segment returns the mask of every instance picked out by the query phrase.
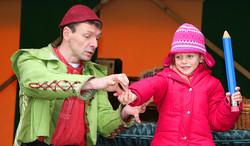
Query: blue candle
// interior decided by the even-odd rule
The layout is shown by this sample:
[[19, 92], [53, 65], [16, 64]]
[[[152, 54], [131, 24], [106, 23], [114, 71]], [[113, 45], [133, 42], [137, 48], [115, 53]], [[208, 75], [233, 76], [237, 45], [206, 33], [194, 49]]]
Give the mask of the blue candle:
[[[238, 92], [235, 90], [236, 84], [235, 72], [234, 65], [233, 53], [232, 51], [231, 38], [227, 31], [225, 31], [223, 37], [223, 44], [224, 52], [225, 62], [227, 78], [228, 89], [231, 94], [231, 95], [236, 92]], [[231, 100], [231, 110], [232, 112], [236, 112], [239, 111], [239, 107], [238, 102], [236, 102]]]

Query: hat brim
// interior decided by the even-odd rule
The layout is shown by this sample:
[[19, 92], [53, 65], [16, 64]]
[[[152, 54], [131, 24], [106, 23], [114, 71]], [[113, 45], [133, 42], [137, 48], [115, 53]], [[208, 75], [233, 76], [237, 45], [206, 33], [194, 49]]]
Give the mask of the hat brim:
[[174, 54], [179, 53], [198, 53], [202, 54], [203, 57], [207, 65], [211, 68], [213, 65], [214, 67], [215, 61], [211, 55], [207, 52], [206, 53], [197, 51], [191, 52], [190, 51], [190, 50], [183, 49], [182, 51], [174, 52], [170, 52], [166, 58], [165, 58], [163, 62], [163, 66], [166, 67], [171, 66], [169, 65], [173, 64], [173, 58]]

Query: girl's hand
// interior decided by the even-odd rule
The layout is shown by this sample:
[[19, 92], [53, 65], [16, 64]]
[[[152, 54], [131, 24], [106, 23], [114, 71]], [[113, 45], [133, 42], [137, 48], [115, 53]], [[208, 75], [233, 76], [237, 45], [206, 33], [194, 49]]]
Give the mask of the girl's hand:
[[[240, 104], [242, 101], [242, 97], [240, 91], [240, 87], [236, 87], [235, 90], [238, 92], [233, 93], [231, 98], [233, 99], [231, 100], [238, 102]], [[226, 93], [227, 101], [229, 104], [230, 102], [230, 97], [231, 93], [229, 92]]]
[[[137, 99], [138, 97], [133, 93], [129, 90], [125, 91], [118, 95], [118, 100], [119, 100], [121, 104], [125, 105], [131, 103]], [[116, 95], [118, 94], [113, 94]]]

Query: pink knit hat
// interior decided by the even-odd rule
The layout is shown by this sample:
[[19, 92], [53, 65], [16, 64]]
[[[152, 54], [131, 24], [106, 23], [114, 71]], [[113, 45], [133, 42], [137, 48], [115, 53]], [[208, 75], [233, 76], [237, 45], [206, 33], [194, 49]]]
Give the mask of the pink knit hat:
[[181, 25], [176, 31], [173, 38], [171, 50], [168, 55], [163, 62], [163, 66], [165, 67], [170, 65], [171, 64], [172, 64], [173, 59], [173, 55], [177, 53], [198, 53], [202, 54], [207, 65], [211, 68], [215, 63], [215, 61], [211, 55], [206, 51], [204, 37], [202, 33], [194, 26], [192, 24], [184, 23], [186, 24]]
[[59, 23], [59, 27], [72, 23], [76, 22], [80, 22], [90, 20], [96, 20], [102, 23], [102, 22], [98, 17], [94, 11], [88, 7], [83, 5], [74, 5], [74, 6], [70, 8], [63, 18], [60, 24]]

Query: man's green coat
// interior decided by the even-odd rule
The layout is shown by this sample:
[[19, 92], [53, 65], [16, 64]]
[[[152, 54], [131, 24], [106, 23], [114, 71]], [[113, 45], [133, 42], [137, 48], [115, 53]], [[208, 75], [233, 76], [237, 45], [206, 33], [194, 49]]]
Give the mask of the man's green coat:
[[67, 74], [67, 67], [56, 55], [51, 45], [40, 49], [21, 49], [14, 54], [11, 58], [13, 65], [13, 69], [18, 79], [20, 87], [19, 95], [20, 99], [20, 121], [16, 133], [14, 145], [21, 145], [21, 143], [27, 143], [32, 142], [39, 138], [39, 136], [43, 136], [46, 143], [50, 144], [51, 139], [56, 127], [57, 121], [64, 99], [68, 97], [76, 96], [85, 101], [85, 122], [89, 122], [88, 128], [91, 130], [86, 133], [86, 142], [87, 146], [96, 144], [97, 136], [97, 132], [101, 133], [104, 137], [114, 136], [113, 131], [121, 125], [125, 127], [129, 127], [135, 123], [132, 119], [129, 123], [123, 122], [120, 117], [120, 108], [114, 111], [108, 99], [107, 92], [101, 91], [87, 90], [84, 94], [80, 94], [81, 89], [85, 82], [91, 78], [96, 77], [102, 77], [107, 75], [107, 71], [106, 67], [97, 64], [90, 61], [84, 63], [83, 75]]

